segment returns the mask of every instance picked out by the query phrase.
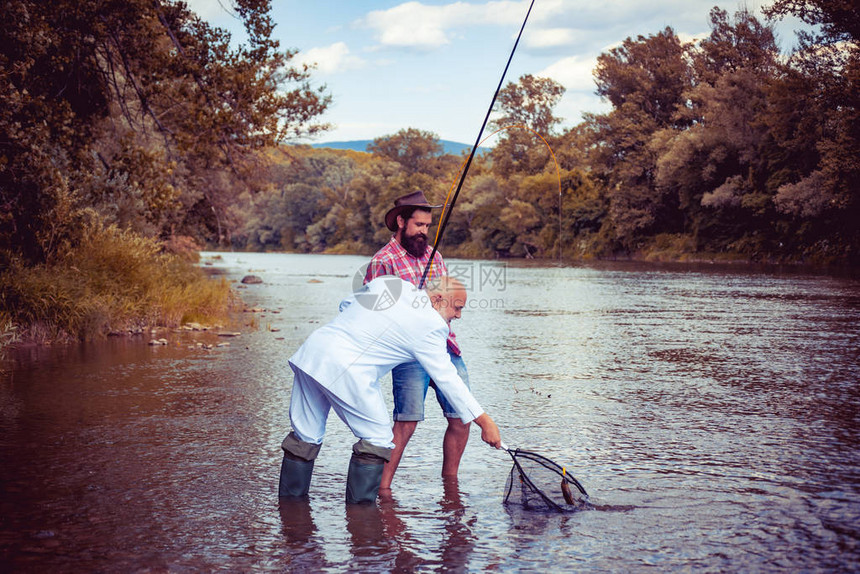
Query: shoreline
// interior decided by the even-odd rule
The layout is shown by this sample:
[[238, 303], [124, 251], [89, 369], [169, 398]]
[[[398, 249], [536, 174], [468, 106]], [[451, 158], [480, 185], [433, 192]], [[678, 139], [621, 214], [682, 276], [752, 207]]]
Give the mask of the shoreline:
[[[860, 278], [860, 266], [845, 261], [839, 262], [814, 262], [791, 259], [781, 260], [773, 258], [743, 258], [724, 254], [682, 253], [666, 256], [656, 256], [646, 253], [621, 254], [597, 257], [565, 257], [560, 260], [554, 257], [518, 257], [514, 256], [494, 257], [472, 257], [459, 255], [457, 249], [451, 249], [444, 256], [446, 260], [492, 261], [511, 263], [517, 266], [576, 266], [606, 263], [631, 263], [686, 266], [709, 265], [733, 267], [766, 268], [783, 268], [809, 271], [813, 274], [855, 277]], [[322, 256], [364, 256], [370, 258], [372, 254], [356, 252], [346, 253], [342, 251], [310, 253], [298, 251], [259, 251], [227, 249], [210, 246], [200, 252], [201, 256], [200, 266], [212, 266], [211, 260], [202, 259], [202, 253], [267, 254]]]
[[[610, 257], [568, 258], [562, 260], [546, 258], [501, 257], [490, 259], [461, 258], [449, 255], [448, 260], [492, 261], [518, 267], [603, 267], [609, 265], [626, 265], [651, 267], [681, 272], [725, 269], [768, 273], [823, 276], [844, 279], [860, 279], [860, 269], [846, 264], [827, 264], [790, 261], [759, 260], [702, 256], [696, 257], [656, 257], [640, 254], [630, 254]], [[0, 334], [0, 353], [8, 349], [58, 345], [76, 343], [86, 340], [66, 334], [51, 337], [47, 334], [55, 330], [47, 321], [39, 324], [23, 325], [5, 325]], [[246, 320], [245, 305], [240, 291], [234, 283], [229, 288], [230, 295], [224, 328], [233, 331], [242, 331], [259, 328], [253, 322], [253, 313], [250, 323]], [[99, 338], [121, 337], [126, 338], [139, 337], [148, 344], [158, 333], [180, 331], [193, 322], [187, 322], [180, 325], [144, 325], [141, 319], [140, 327], [103, 333]], [[212, 264], [218, 261], [218, 253], [278, 254], [352, 256], [360, 256], [364, 254], [325, 253], [267, 252], [206, 249], [200, 252], [201, 257], [196, 266], [214, 281], [220, 273], [211, 273]]]

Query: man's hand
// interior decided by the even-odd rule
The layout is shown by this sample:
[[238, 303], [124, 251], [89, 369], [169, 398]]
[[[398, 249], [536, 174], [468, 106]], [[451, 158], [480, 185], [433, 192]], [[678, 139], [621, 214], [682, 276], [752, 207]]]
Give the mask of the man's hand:
[[481, 436], [482, 440], [491, 446], [498, 449], [501, 448], [501, 441], [499, 429], [493, 420], [487, 413], [483, 413], [473, 421], [482, 428]]

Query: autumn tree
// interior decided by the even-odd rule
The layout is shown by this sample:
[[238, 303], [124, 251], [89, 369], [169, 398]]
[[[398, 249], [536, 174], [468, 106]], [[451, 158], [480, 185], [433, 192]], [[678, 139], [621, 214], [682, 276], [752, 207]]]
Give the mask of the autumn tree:
[[499, 218], [499, 208], [506, 203], [506, 193], [497, 177], [488, 172], [474, 172], [470, 170], [468, 183], [457, 202], [445, 232], [445, 246], [457, 246], [463, 256], [478, 258], [486, 258], [508, 253], [515, 239], [502, 225]]
[[[332, 196], [332, 190], [325, 189], [329, 211], [306, 229], [306, 250], [314, 252], [371, 254], [390, 239], [391, 233], [384, 224], [384, 214], [393, 205], [394, 199], [413, 190], [414, 177], [400, 169], [391, 169], [391, 163], [377, 159], [363, 168], [350, 183], [348, 191], [344, 197]], [[440, 201], [439, 195], [429, 185], [424, 188], [426, 196], [432, 201]]]
[[675, 196], [683, 219], [675, 230], [690, 233], [699, 246], [718, 251], [750, 234], [749, 243], [765, 242], [767, 222], [776, 214], [765, 186], [769, 169], [765, 152], [769, 131], [758, 119], [766, 108], [769, 86], [780, 74], [779, 53], [771, 26], [764, 25], [747, 10], [738, 10], [732, 20], [726, 11], [715, 7], [711, 12], [711, 34], [689, 49], [693, 70], [693, 85], [683, 94], [687, 104], [676, 110], [674, 126], [655, 134], [651, 146], [658, 156], [655, 182], [659, 191]]
[[685, 56], [685, 48], [671, 27], [648, 37], [627, 38], [620, 46], [600, 55], [594, 73], [598, 94], [610, 102], [614, 109], [607, 114], [586, 115], [586, 131], [590, 134], [589, 161], [595, 173], [607, 190], [609, 207], [607, 223], [622, 246], [629, 248], [634, 246], [638, 237], [662, 226], [672, 226], [664, 220], [675, 218], [677, 211], [671, 196], [658, 190], [655, 181], [658, 154], [651, 144], [652, 137], [660, 129], [685, 127], [686, 120], [678, 117], [677, 110], [685, 104], [685, 93], [692, 85], [692, 78]]
[[304, 251], [307, 247], [306, 229], [326, 214], [332, 205], [344, 201], [349, 192], [350, 184], [358, 169], [355, 161], [326, 150], [320, 150], [312, 155], [306, 155], [295, 152], [273, 154], [272, 165], [267, 172], [269, 186], [242, 195], [234, 206], [236, 219], [242, 223], [232, 239], [233, 247], [240, 250], [263, 251]]
[[554, 109], [566, 89], [554, 80], [526, 74], [520, 77], [517, 83], [510, 82], [500, 91], [494, 107], [494, 116], [490, 124], [491, 129], [501, 131], [498, 135], [498, 142], [490, 154], [494, 171], [504, 177], [517, 173], [534, 175], [540, 173], [549, 162], [550, 158], [543, 140], [552, 139], [562, 119], [555, 115]]
[[437, 134], [431, 132], [412, 128], [405, 128], [394, 134], [376, 138], [368, 147], [369, 152], [378, 156], [399, 163], [408, 173], [435, 173], [435, 160], [443, 153], [443, 146], [439, 143]]
[[[855, 2], [848, 0], [778, 0], [764, 11], [772, 19], [795, 15], [812, 28], [798, 32], [799, 46], [790, 61], [790, 69], [768, 116], [768, 127], [783, 136], [778, 142], [787, 157], [801, 156], [814, 159], [786, 166], [775, 198], [777, 209], [792, 218], [792, 232], [802, 238], [810, 253], [817, 253], [827, 259], [840, 259], [846, 256], [856, 261], [860, 258], [860, 173], [860, 64], [860, 15]], [[791, 107], [792, 115], [785, 116], [785, 107]]]

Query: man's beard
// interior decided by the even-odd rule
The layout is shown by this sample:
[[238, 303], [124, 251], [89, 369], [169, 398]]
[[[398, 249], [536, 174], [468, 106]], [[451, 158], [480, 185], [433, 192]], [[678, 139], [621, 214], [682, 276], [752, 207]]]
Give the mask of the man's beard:
[[423, 257], [425, 255], [427, 246], [427, 239], [425, 234], [418, 233], [412, 236], [408, 236], [404, 233], [401, 239], [401, 244], [408, 253], [414, 257], [419, 258]]

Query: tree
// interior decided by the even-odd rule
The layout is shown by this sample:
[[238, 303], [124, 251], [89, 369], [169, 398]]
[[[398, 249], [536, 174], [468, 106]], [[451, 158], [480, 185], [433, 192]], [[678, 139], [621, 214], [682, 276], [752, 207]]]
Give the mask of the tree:
[[[796, 150], [813, 147], [819, 158], [814, 166], [809, 160], [787, 171], [774, 200], [778, 210], [792, 217], [794, 231], [801, 231], [807, 243], [816, 243], [815, 250], [827, 257], [842, 257], [846, 255], [855, 261], [860, 259], [860, 230], [857, 225], [860, 214], [860, 94], [860, 15], [855, 2], [848, 0], [776, 0], [764, 13], [775, 20], [793, 14], [814, 28], [799, 32], [800, 45], [790, 60], [791, 70], [784, 85], [802, 89], [796, 95], [806, 105], [795, 107], [794, 122], [770, 113], [768, 120], [771, 127], [793, 136], [784, 142], [785, 152], [796, 154]], [[812, 125], [818, 128], [806, 131], [792, 128]], [[780, 100], [784, 110], [785, 100]]]
[[768, 131], [759, 119], [766, 108], [769, 87], [781, 70], [778, 62], [779, 54], [771, 27], [763, 25], [747, 10], [737, 10], [732, 21], [725, 10], [714, 8], [711, 12], [711, 34], [689, 49], [694, 74], [694, 85], [685, 92], [686, 106], [678, 109], [676, 125], [690, 125], [686, 129], [668, 128], [655, 135], [652, 146], [659, 158], [655, 180], [658, 189], [677, 198], [677, 203], [684, 216], [682, 228], [663, 230], [689, 232], [702, 245], [718, 251], [747, 233], [758, 233], [760, 238], [774, 212], [765, 188], [768, 168], [764, 150], [768, 140]]
[[656, 166], [659, 155], [652, 143], [653, 136], [661, 129], [682, 129], [689, 121], [678, 117], [677, 111], [686, 103], [685, 93], [692, 85], [692, 75], [688, 66], [684, 46], [670, 27], [659, 33], [648, 37], [628, 38], [620, 46], [600, 55], [595, 73], [597, 93], [611, 102], [614, 109], [605, 115], [586, 115], [585, 134], [588, 138], [588, 160], [606, 192], [609, 202], [607, 219], [603, 224], [612, 230], [620, 245], [629, 250], [636, 246], [639, 238], [655, 230], [675, 225], [677, 208], [671, 195], [658, 188], [655, 181]]
[[[310, 86], [308, 69], [289, 65], [295, 51], [280, 52], [272, 37], [269, 0], [236, 0], [236, 8], [248, 31], [249, 43], [231, 49], [229, 35], [202, 22], [182, 2], [142, 0], [106, 4], [95, 0], [40, 2], [32, 0], [10, 0], [4, 3], [6, 23], [0, 32], [0, 67], [5, 75], [0, 92], [0, 201], [4, 215], [0, 251], [21, 255], [35, 263], [56, 255], [62, 244], [71, 244], [82, 217], [112, 203], [104, 200], [104, 184], [129, 200], [130, 216], [146, 219], [163, 235], [204, 224], [224, 236], [223, 221], [237, 186], [223, 184], [228, 179], [239, 183], [256, 171], [253, 166], [257, 150], [285, 139], [324, 128], [312, 120], [326, 109], [331, 98]], [[163, 173], [167, 178], [149, 178], [152, 173]]]
[[795, 16], [811, 26], [820, 27], [820, 32], [799, 31], [799, 35], [805, 46], [820, 45], [831, 45], [845, 42], [856, 43], [860, 38], [860, 12], [857, 8], [856, 2], [852, 0], [775, 0], [771, 7], [765, 7], [763, 11], [768, 18], [776, 19], [791, 15]]
[[498, 143], [490, 154], [494, 171], [507, 178], [515, 173], [534, 174], [540, 173], [550, 161], [551, 157], [542, 140], [552, 139], [557, 125], [561, 122], [561, 118], [555, 116], [553, 110], [564, 93], [564, 87], [550, 78], [536, 77], [528, 74], [520, 77], [517, 83], [511, 82], [500, 91], [494, 109], [496, 116], [490, 123], [492, 129], [501, 130]]
[[654, 125], [661, 127], [673, 125], [677, 118], [676, 111], [683, 102], [682, 95], [691, 85], [691, 72], [684, 57], [684, 47], [673, 30], [668, 27], [660, 33], [646, 37], [639, 35], [635, 41], [628, 37], [621, 45], [599, 56], [594, 73], [597, 88], [596, 93], [610, 102], [616, 110], [627, 110], [647, 116]]
[[386, 158], [399, 164], [409, 173], [432, 173], [434, 169], [434, 161], [444, 150], [438, 140], [438, 136], [434, 133], [413, 128], [406, 128], [392, 135], [376, 138], [368, 147], [368, 151], [378, 156]]
[[557, 82], [549, 78], [538, 77], [528, 74], [520, 77], [517, 83], [510, 82], [500, 91], [493, 110], [499, 115], [491, 121], [491, 128], [496, 129], [512, 125], [523, 125], [546, 137], [553, 133], [557, 125], [561, 122], [561, 118], [554, 116], [553, 109], [565, 92], [565, 88]]

